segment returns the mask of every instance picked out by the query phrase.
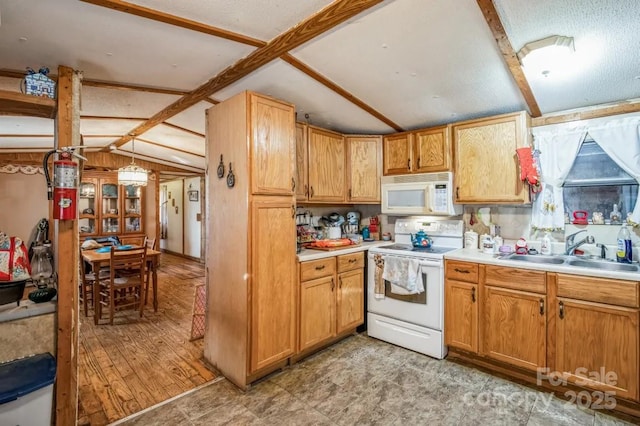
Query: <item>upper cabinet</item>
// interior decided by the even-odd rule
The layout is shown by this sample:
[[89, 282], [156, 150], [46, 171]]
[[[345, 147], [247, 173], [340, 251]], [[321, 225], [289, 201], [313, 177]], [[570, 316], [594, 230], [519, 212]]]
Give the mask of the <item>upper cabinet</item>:
[[516, 154], [517, 148], [529, 145], [528, 134], [530, 118], [526, 111], [457, 123], [452, 126], [453, 140], [455, 158], [454, 175], [456, 203], [496, 203], [515, 204], [529, 202], [529, 193], [527, 188], [519, 178], [519, 169]]
[[344, 135], [317, 127], [301, 123], [296, 123], [296, 157], [295, 166], [296, 198], [297, 202], [340, 203], [380, 203], [380, 179], [382, 172], [382, 137], [374, 135]]
[[295, 132], [296, 147], [295, 180], [296, 184], [295, 193], [297, 201], [306, 201], [309, 195], [308, 172], [308, 156], [307, 133], [307, 125], [303, 123], [296, 123], [296, 134]]
[[292, 195], [296, 186], [295, 171], [296, 147], [295, 122], [295, 117], [292, 106], [259, 95], [251, 96], [251, 147], [252, 193], [268, 195]]
[[382, 167], [382, 145], [380, 136], [346, 136], [347, 174], [347, 201], [357, 203], [371, 203], [380, 202], [380, 179]]
[[451, 157], [450, 126], [439, 126], [410, 132], [406, 132], [385, 136], [383, 141], [384, 175], [390, 175], [447, 171], [451, 170]]
[[344, 202], [346, 193], [345, 188], [345, 144], [343, 135], [338, 133], [308, 125], [308, 145], [309, 165], [308, 169], [309, 191], [309, 201], [328, 202]]

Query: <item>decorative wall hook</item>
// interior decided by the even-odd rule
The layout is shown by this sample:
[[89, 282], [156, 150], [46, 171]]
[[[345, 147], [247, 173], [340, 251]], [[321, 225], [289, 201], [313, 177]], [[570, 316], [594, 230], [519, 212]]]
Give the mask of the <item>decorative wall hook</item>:
[[220, 161], [219, 164], [217, 168], [217, 176], [219, 179], [223, 178], [225, 173], [225, 169], [223, 161], [223, 156], [221, 153], [220, 157]]
[[234, 187], [235, 183], [235, 176], [232, 169], [232, 164], [230, 161], [229, 165], [229, 169], [227, 177], [227, 186], [230, 188]]

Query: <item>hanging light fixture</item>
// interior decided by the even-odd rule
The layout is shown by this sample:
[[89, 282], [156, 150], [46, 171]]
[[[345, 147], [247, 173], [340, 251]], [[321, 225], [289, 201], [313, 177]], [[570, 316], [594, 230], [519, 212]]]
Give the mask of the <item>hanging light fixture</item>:
[[132, 138], [132, 154], [131, 163], [125, 167], [119, 168], [118, 171], [118, 185], [142, 186], [146, 186], [148, 181], [148, 172], [144, 169], [136, 165], [134, 160], [135, 148], [135, 135], [130, 135]]

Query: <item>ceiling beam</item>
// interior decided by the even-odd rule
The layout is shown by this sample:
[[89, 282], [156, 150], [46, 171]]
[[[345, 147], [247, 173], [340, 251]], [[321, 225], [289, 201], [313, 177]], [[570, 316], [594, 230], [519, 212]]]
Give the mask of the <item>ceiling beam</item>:
[[[156, 142], [138, 137], [137, 136], [136, 140], [139, 141], [146, 143], [150, 145], [171, 150], [171, 151], [175, 151], [191, 155], [202, 158], [205, 158], [205, 155], [204, 155], [189, 151], [174, 147], [169, 146]], [[131, 153], [131, 151], [120, 149], [121, 152], [127, 152]]]
[[204, 138], [205, 138], [205, 134], [200, 133], [183, 127], [167, 122], [164, 122], [163, 125], [191, 134], [197, 136]]
[[382, 0], [337, 0], [328, 6], [271, 40], [263, 46], [256, 49], [251, 53], [225, 69], [205, 83], [157, 113], [148, 120], [135, 128], [129, 134], [122, 137], [114, 144], [120, 147], [131, 139], [131, 134], [138, 135], [161, 123], [184, 110], [244, 77], [264, 65], [347, 20], [382, 2]]
[[493, 0], [476, 0], [492, 33], [503, 56], [504, 60], [518, 87], [523, 96], [532, 117], [539, 117], [541, 112], [528, 81], [525, 76], [516, 53], [511, 44], [508, 38], [493, 2]]

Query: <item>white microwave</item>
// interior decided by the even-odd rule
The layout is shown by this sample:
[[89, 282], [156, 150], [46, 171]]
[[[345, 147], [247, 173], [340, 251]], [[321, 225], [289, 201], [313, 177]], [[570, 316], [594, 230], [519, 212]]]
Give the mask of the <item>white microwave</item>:
[[449, 172], [431, 173], [391, 176], [381, 177], [381, 196], [382, 204], [380, 212], [391, 215], [425, 215], [456, 216], [462, 214], [462, 205], [453, 204], [453, 173]]

